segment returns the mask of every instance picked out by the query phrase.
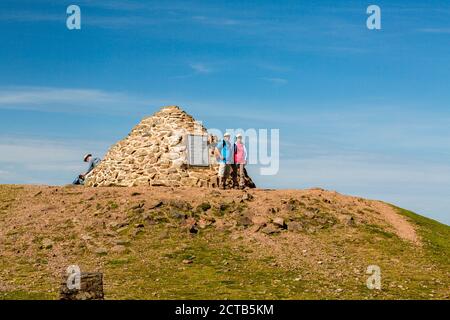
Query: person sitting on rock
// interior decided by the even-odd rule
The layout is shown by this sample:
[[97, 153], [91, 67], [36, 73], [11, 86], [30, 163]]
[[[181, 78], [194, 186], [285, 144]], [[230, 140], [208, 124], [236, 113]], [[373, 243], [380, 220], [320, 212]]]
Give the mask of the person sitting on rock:
[[91, 155], [93, 154], [86, 154], [83, 159], [83, 161], [88, 163], [88, 167], [87, 171], [83, 174], [80, 174], [73, 182], [74, 185], [83, 185], [87, 175], [98, 165], [101, 160], [99, 158], [95, 158]]
[[233, 182], [236, 187], [237, 183], [237, 178], [239, 175], [239, 188], [244, 190], [245, 184], [245, 165], [247, 161], [247, 151], [245, 146], [242, 141], [242, 136], [239, 132], [236, 136], [236, 141], [234, 145], [234, 162], [233, 169], [234, 173]]
[[233, 146], [230, 142], [230, 133], [225, 133], [223, 138], [216, 146], [215, 151], [215, 155], [217, 160], [219, 164], [218, 174], [219, 180], [219, 185], [224, 189], [226, 189], [226, 181], [229, 175], [231, 170], [231, 166], [234, 160], [234, 150]]

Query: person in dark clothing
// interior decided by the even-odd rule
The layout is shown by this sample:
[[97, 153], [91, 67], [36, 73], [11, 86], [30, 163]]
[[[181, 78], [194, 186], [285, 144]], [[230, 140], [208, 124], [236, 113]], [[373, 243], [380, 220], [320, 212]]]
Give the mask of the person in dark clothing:
[[99, 158], [95, 158], [91, 155], [93, 154], [86, 154], [83, 159], [83, 161], [88, 163], [88, 167], [86, 172], [82, 174], [79, 175], [73, 182], [74, 185], [83, 185], [86, 177], [100, 162], [101, 161]]

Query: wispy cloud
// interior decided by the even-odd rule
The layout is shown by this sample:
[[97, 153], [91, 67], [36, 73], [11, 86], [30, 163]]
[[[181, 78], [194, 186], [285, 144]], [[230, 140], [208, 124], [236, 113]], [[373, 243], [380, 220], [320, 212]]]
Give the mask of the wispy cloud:
[[[269, 13], [273, 9], [270, 5], [266, 4], [249, 11], [244, 10], [238, 5], [229, 5], [212, 4], [204, 1], [192, 3], [183, 1], [151, 2], [101, 1], [79, 1], [82, 11], [82, 28], [89, 27], [122, 31], [140, 27], [138, 31], [150, 36], [159, 38], [167, 38], [166, 30], [172, 30], [170, 36], [172, 40], [190, 41], [198, 43], [207, 43], [224, 41], [214, 33], [218, 31], [228, 33], [228, 39], [234, 41], [235, 45], [242, 43], [246, 45], [251, 44], [265, 49], [269, 46], [282, 50], [297, 52], [328, 52], [334, 54], [360, 54], [366, 52], [362, 43], [367, 38], [361, 25], [348, 23], [344, 18], [331, 18], [331, 13], [325, 11], [326, 16], [313, 15], [304, 17], [301, 21], [290, 18], [274, 20]], [[41, 10], [33, 11], [21, 10], [0, 13], [0, 21], [31, 22], [52, 22], [64, 25], [66, 17], [64, 12], [60, 13], [58, 8], [53, 7], [47, 12]], [[329, 45], [315, 43], [307, 40], [316, 37], [324, 38]], [[201, 30], [203, 37], [196, 37], [197, 33], [190, 30]], [[331, 41], [336, 38], [343, 40], [345, 44], [341, 41]]]
[[63, 184], [70, 183], [76, 175], [85, 169], [85, 165], [81, 159], [86, 152], [90, 152], [98, 156], [102, 156], [109, 145], [107, 142], [93, 141], [45, 139], [23, 138], [0, 136], [0, 183], [31, 183], [54, 184]]
[[79, 140], [73, 139], [69, 140], [53, 139], [39, 139], [28, 137], [15, 137], [0, 135], [0, 162], [10, 162], [15, 164], [48, 162], [74, 161], [78, 162], [83, 154], [87, 152], [103, 151], [107, 144], [107, 142]]
[[266, 81], [278, 86], [284, 85], [288, 83], [288, 80], [283, 78], [269, 77], [263, 77], [262, 80]]
[[208, 74], [213, 72], [214, 71], [211, 66], [209, 66], [204, 63], [191, 63], [190, 66], [194, 71], [195, 73], [200, 74]]
[[[21, 86], [19, 87], [0, 87], [0, 110], [25, 110], [77, 114], [98, 114], [119, 115], [132, 113], [146, 115], [153, 109], [158, 109], [165, 105], [179, 105], [185, 108], [187, 112], [196, 112], [199, 117], [205, 116], [205, 110], [208, 110], [207, 116], [211, 118], [229, 115], [229, 111], [223, 110], [234, 110], [240, 118], [278, 121], [295, 121], [291, 116], [287, 117], [274, 112], [262, 111], [256, 115], [253, 111], [243, 112], [246, 108], [236, 104], [223, 104], [217, 101], [203, 100], [177, 96], [153, 97], [149, 95], [140, 95], [123, 92], [113, 92], [96, 89], [92, 89], [44, 87], [33, 87]], [[195, 76], [196, 72], [185, 76], [178, 76], [182, 78]], [[209, 109], [212, 104], [219, 106], [213, 110]]]
[[292, 71], [294, 69], [290, 66], [284, 65], [280, 65], [265, 61], [256, 61], [256, 63], [254, 60], [247, 62], [253, 64], [256, 66], [256, 67], [273, 72], [277, 72], [284, 73]]
[[211, 65], [205, 63], [199, 62], [195, 62], [193, 63], [189, 63], [188, 66], [190, 68], [190, 72], [188, 72], [185, 74], [178, 75], [170, 77], [173, 79], [181, 79], [190, 78], [199, 75], [207, 75], [212, 73], [216, 71]]
[[423, 28], [417, 30], [420, 32], [426, 33], [439, 34], [450, 34], [450, 27], [448, 28]]
[[244, 22], [235, 19], [231, 19], [222, 17], [215, 17], [199, 16], [195, 16], [191, 18], [196, 22], [207, 25], [220, 26], [231, 26], [242, 25], [243, 23]]
[[10, 109], [31, 110], [51, 112], [76, 113], [84, 113], [88, 112], [95, 113], [121, 114], [121, 113], [133, 111], [137, 112], [144, 107], [164, 105], [164, 101], [155, 99], [146, 98], [122, 92], [111, 92], [97, 89], [77, 88], [36, 87], [24, 87], [0, 87], [0, 109]]
[[59, 22], [64, 23], [66, 19], [63, 11], [63, 14], [49, 13], [42, 12], [22, 11], [16, 11], [14, 12], [0, 12], [0, 22]]
[[111, 102], [123, 98], [118, 94], [105, 93], [104, 91], [92, 89], [82, 89], [38, 87], [13, 87], [11, 88], [4, 88], [0, 89], [0, 105], [35, 104], [69, 102], [79, 103], [83, 101], [98, 102]]
[[106, 1], [84, 0], [78, 0], [79, 4], [83, 6], [93, 7], [105, 9], [123, 11], [135, 11], [144, 10], [149, 8], [147, 4], [145, 3], [133, 1], [129, 1], [113, 0]]

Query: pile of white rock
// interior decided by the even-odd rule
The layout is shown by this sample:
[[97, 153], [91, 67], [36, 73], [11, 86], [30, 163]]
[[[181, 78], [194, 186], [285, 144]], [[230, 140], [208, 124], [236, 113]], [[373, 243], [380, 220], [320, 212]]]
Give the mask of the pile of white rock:
[[[186, 140], [187, 134], [207, 134], [207, 130], [191, 116], [175, 105], [162, 108], [152, 116], [145, 118], [136, 126], [132, 130], [128, 136], [111, 147], [101, 162], [88, 176], [86, 180], [86, 186], [169, 186], [176, 187], [180, 186], [217, 187], [217, 164], [213, 154], [214, 144], [208, 144], [209, 152], [209, 166], [203, 167], [189, 166], [187, 162]], [[249, 176], [246, 176], [247, 186], [255, 187]]]

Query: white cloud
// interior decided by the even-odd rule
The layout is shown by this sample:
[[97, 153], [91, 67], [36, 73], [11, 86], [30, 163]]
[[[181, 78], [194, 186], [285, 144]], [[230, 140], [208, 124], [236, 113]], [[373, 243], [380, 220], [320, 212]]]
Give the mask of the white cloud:
[[213, 70], [210, 66], [209, 66], [203, 63], [191, 63], [190, 66], [196, 73], [201, 74], [208, 74], [214, 71]]
[[206, 75], [211, 73], [215, 71], [211, 66], [204, 63], [198, 62], [194, 63], [190, 63], [188, 68], [191, 68], [193, 72], [191, 72], [186, 74], [174, 76], [170, 77], [173, 79], [184, 79], [193, 77], [197, 75]]
[[260, 78], [263, 80], [271, 83], [277, 85], [284, 85], [288, 83], [288, 80], [287, 80], [283, 78], [266, 77], [264, 78]]
[[33, 104], [56, 103], [85, 103], [86, 101], [93, 102], [111, 102], [120, 97], [120, 94], [115, 95], [98, 90], [88, 89], [74, 89], [60, 88], [38, 87], [26, 87], [14, 88], [15, 87], [7, 89], [0, 89], [0, 105], [23, 104]]
[[47, 13], [27, 11], [4, 12], [5, 11], [0, 13], [0, 21], [4, 21], [27, 22], [64, 22], [66, 17], [63, 12], [62, 15]]
[[76, 175], [84, 171], [86, 165], [82, 160], [83, 155], [88, 152], [101, 157], [109, 146], [107, 142], [91, 142], [83, 140], [69, 140], [63, 141], [47, 139], [15, 138], [0, 136], [0, 183], [30, 183], [53, 184], [63, 184], [70, 183]]
[[418, 29], [419, 32], [427, 33], [440, 34], [450, 34], [450, 28], [421, 28], [423, 29]]
[[221, 17], [215, 17], [199, 16], [195, 16], [191, 18], [197, 22], [208, 25], [219, 26], [234, 26], [242, 24], [244, 22], [238, 20]]
[[33, 110], [51, 112], [78, 113], [122, 114], [132, 112], [138, 112], [144, 108], [147, 109], [152, 106], [160, 106], [165, 104], [163, 100], [150, 99], [121, 92], [111, 92], [97, 89], [77, 88], [36, 87], [21, 87], [0, 87], [0, 109], [8, 109]]
[[[25, 110], [52, 112], [84, 114], [89, 113], [122, 115], [130, 113], [148, 115], [152, 109], [157, 109], [166, 105], [179, 105], [190, 113], [195, 113], [199, 121], [208, 109], [207, 117], [221, 117], [225, 115], [229, 116], [231, 110], [242, 118], [278, 121], [297, 121], [291, 116], [287, 116], [272, 112], [261, 111], [256, 114], [252, 111], [247, 111], [248, 104], [242, 106], [235, 104], [223, 104], [217, 101], [206, 101], [194, 100], [184, 97], [154, 97], [135, 95], [123, 92], [111, 92], [97, 89], [81, 88], [32, 87], [19, 86], [21, 87], [0, 87], [0, 109]], [[214, 72], [212, 68], [204, 64], [192, 64], [198, 71], [203, 73]], [[188, 76], [178, 76], [182, 78], [192, 76], [192, 74]], [[214, 110], [209, 107], [215, 105]]]

